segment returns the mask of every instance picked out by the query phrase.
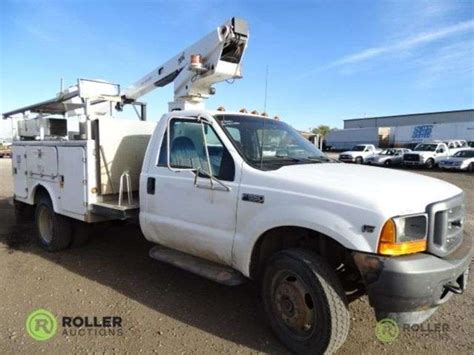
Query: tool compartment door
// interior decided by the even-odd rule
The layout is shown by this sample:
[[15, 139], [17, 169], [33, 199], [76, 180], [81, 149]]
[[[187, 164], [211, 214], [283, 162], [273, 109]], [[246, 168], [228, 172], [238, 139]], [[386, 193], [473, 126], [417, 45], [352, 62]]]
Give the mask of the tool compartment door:
[[56, 147], [52, 146], [26, 146], [27, 162], [27, 166], [30, 178], [54, 182], [57, 182], [58, 168], [57, 151]]
[[63, 146], [58, 148], [59, 164], [59, 176], [61, 203], [62, 209], [69, 212], [84, 215], [86, 212], [87, 200], [86, 155], [84, 147], [72, 147]]
[[25, 147], [13, 145], [12, 148], [12, 163], [14, 186], [14, 193], [16, 197], [27, 198], [28, 193], [27, 178], [27, 167], [25, 155]]

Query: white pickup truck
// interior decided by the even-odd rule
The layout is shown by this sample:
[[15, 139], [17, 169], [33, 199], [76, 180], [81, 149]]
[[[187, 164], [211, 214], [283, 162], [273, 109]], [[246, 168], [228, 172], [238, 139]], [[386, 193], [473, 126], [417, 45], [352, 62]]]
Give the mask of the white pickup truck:
[[376, 154], [382, 150], [376, 148], [373, 144], [360, 144], [355, 146], [349, 151], [342, 152], [339, 156], [339, 160], [343, 162], [354, 162], [358, 164], [362, 164], [369, 156]]
[[439, 162], [452, 154], [447, 144], [443, 142], [434, 141], [432, 142], [424, 142], [419, 144], [414, 148], [412, 152], [406, 153], [403, 156], [403, 165], [409, 167], [425, 167], [429, 169], [436, 167]]
[[[74, 241], [78, 220], [89, 222], [125, 217], [139, 210], [139, 223], [145, 237], [158, 245], [149, 253], [152, 257], [171, 263], [225, 284], [234, 285], [248, 278], [261, 283], [264, 305], [273, 328], [282, 341], [295, 352], [308, 353], [332, 352], [342, 345], [349, 331], [348, 294], [360, 290], [366, 291], [377, 318], [390, 317], [401, 322], [422, 322], [454, 293], [461, 293], [465, 289], [472, 252], [472, 236], [463, 235], [464, 213], [464, 193], [456, 187], [440, 180], [404, 172], [330, 162], [323, 154], [285, 123], [260, 116], [200, 111], [181, 111], [164, 115], [154, 130], [143, 157], [135, 154], [136, 166], [142, 165], [138, 188], [140, 199], [136, 205], [123, 204], [121, 208], [104, 193], [99, 197], [95, 165], [99, 153], [96, 140], [55, 142], [39, 147], [37, 142], [15, 142], [13, 146], [13, 162], [16, 204], [35, 205], [40, 245], [53, 252], [70, 246]], [[41, 159], [48, 159], [49, 149], [59, 163], [50, 174], [33, 172]], [[126, 149], [117, 148], [112, 169], [128, 151], [127, 141], [141, 142], [130, 133], [120, 138]], [[263, 134], [277, 146], [278, 154], [271, 155], [261, 151], [258, 141]], [[65, 157], [75, 157], [73, 161], [66, 161]]]
[[[389, 317], [401, 323], [421, 323], [453, 295], [465, 291], [473, 249], [472, 237], [464, 233], [464, 192], [454, 185], [435, 179], [406, 172], [343, 164], [328, 158], [287, 124], [264, 116], [189, 108], [210, 91], [209, 86], [215, 73], [216, 81], [241, 76], [236, 57], [244, 51], [235, 38], [242, 40], [245, 26], [234, 20], [216, 31], [215, 37], [206, 37], [206, 49], [219, 50], [212, 63], [201, 63], [186, 50], [170, 62], [179, 68], [162, 66], [132, 88], [134, 92], [144, 93], [143, 87], [154, 86], [188, 75], [187, 84], [174, 90], [189, 90], [169, 105], [174, 109], [155, 123], [117, 119], [112, 115], [113, 103], [136, 104], [127, 93], [118, 95], [114, 86], [101, 82], [79, 81], [77, 87], [65, 91], [52, 100], [5, 113], [6, 118], [27, 111], [68, 115], [68, 110], [83, 109], [78, 132], [65, 132], [63, 122], [50, 120], [30, 127], [39, 127], [39, 137], [32, 138], [34, 131], [26, 130], [13, 142], [14, 206], [20, 215], [34, 208], [40, 246], [49, 251], [58, 251], [83, 242], [87, 224], [138, 217], [138, 222], [146, 239], [156, 244], [149, 256], [227, 285], [237, 285], [249, 279], [259, 283], [265, 312], [276, 335], [293, 352], [304, 354], [334, 353], [344, 342], [350, 329], [349, 300], [366, 293], [378, 319]], [[93, 110], [94, 103], [110, 110], [109, 115]], [[208, 42], [214, 38], [223, 48]]]

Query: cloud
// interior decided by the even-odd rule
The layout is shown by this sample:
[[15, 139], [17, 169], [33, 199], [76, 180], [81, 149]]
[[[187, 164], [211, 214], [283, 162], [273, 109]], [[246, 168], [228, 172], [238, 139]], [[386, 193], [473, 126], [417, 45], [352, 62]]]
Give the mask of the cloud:
[[453, 82], [459, 83], [461, 81], [470, 81], [471, 87], [474, 79], [474, 63], [472, 59], [474, 54], [474, 47], [473, 42], [467, 41], [463, 41], [458, 43], [448, 45], [439, 49], [431, 56], [422, 57], [415, 61], [414, 65], [419, 68], [416, 83], [417, 86], [422, 89], [427, 89], [437, 87], [441, 81], [445, 86]]
[[408, 37], [388, 45], [369, 48], [341, 58], [332, 62], [320, 69], [326, 69], [359, 63], [366, 61], [388, 54], [412, 49], [422, 45], [455, 35], [474, 31], [474, 20], [461, 22], [455, 25], [449, 26], [433, 31], [420, 33], [414, 36]]

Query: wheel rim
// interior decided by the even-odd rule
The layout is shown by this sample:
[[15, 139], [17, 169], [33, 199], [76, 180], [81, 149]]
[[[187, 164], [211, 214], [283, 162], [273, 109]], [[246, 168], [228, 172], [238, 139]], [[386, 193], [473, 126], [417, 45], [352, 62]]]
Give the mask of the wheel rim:
[[53, 230], [53, 215], [51, 211], [47, 208], [45, 207], [41, 207], [39, 212], [38, 219], [38, 227], [40, 236], [45, 242], [49, 244], [52, 240]]
[[286, 270], [278, 273], [274, 279], [272, 293], [272, 306], [273, 312], [279, 324], [288, 330], [289, 335], [299, 340], [310, 337], [315, 327], [316, 319], [314, 309], [314, 300], [312, 295], [309, 291], [309, 287], [303, 282], [299, 276], [292, 272]]

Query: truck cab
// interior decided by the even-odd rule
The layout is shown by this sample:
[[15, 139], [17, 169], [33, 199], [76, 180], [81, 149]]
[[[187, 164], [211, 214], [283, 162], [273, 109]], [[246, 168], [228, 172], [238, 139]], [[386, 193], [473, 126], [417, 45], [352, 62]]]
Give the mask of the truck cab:
[[[146, 238], [159, 246], [149, 255], [182, 267], [178, 259], [191, 257], [233, 270], [241, 276], [262, 282], [264, 305], [273, 328], [289, 348], [300, 353], [309, 344], [297, 340], [302, 334], [309, 336], [315, 325], [316, 314], [312, 307], [317, 301], [308, 274], [295, 271], [302, 265], [310, 265], [313, 271], [327, 273], [338, 280], [333, 292], [347, 292], [350, 288], [347, 280], [356, 279], [368, 293], [377, 318], [389, 317], [403, 323], [416, 323], [428, 318], [452, 293], [461, 292], [467, 280], [467, 270], [472, 254], [472, 239], [462, 235], [464, 197], [460, 189], [442, 181], [401, 171], [389, 171], [338, 163], [328, 158], [285, 123], [260, 116], [225, 112], [183, 111], [168, 113], [162, 117], [150, 141], [140, 178], [140, 225]], [[331, 312], [344, 304], [334, 299], [335, 304], [327, 304], [332, 321], [347, 322], [346, 313]], [[218, 276], [208, 277], [227, 284], [240, 283], [231, 273], [224, 277], [222, 268]], [[344, 327], [336, 329], [327, 324], [335, 336], [345, 332]], [[327, 332], [318, 335], [330, 342], [334, 340]], [[202, 269], [188, 268], [206, 277]], [[444, 222], [455, 229], [441, 229]], [[340, 267], [345, 272], [335, 274]]]

